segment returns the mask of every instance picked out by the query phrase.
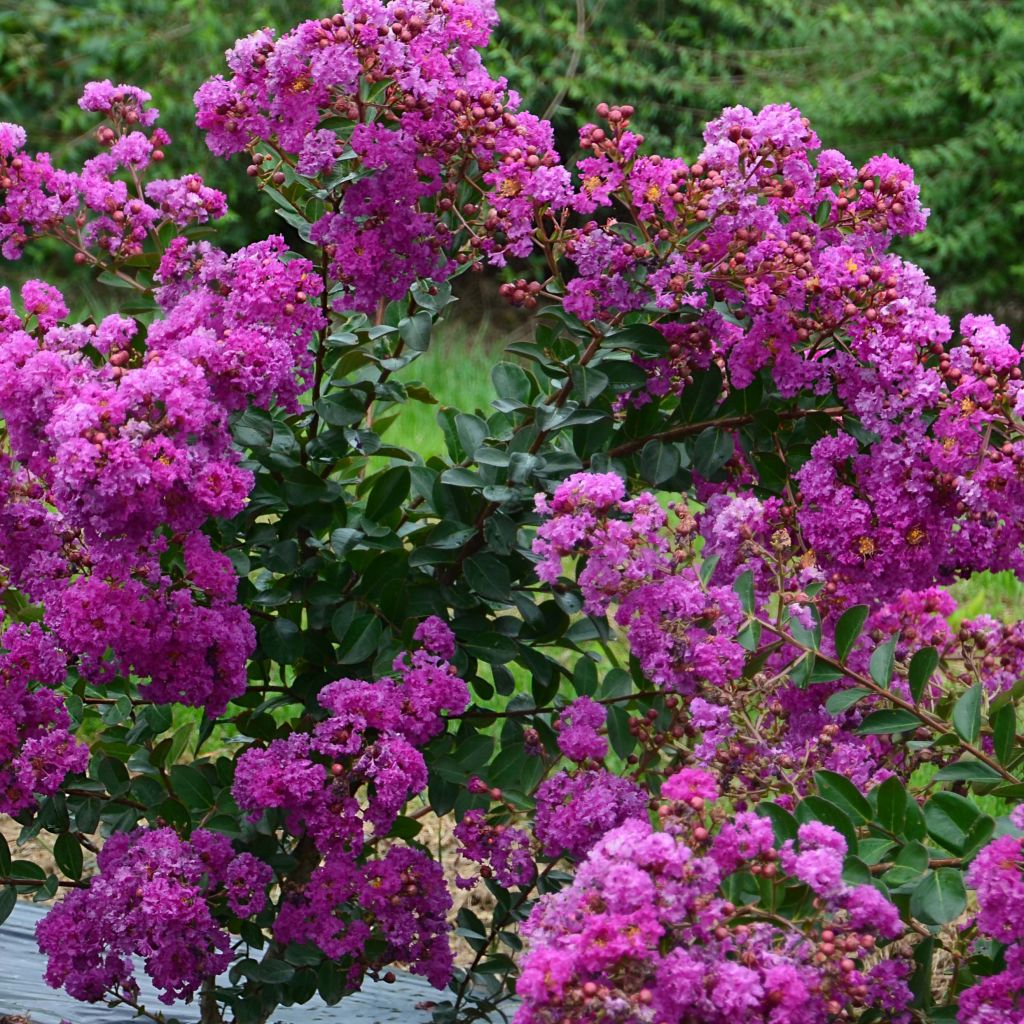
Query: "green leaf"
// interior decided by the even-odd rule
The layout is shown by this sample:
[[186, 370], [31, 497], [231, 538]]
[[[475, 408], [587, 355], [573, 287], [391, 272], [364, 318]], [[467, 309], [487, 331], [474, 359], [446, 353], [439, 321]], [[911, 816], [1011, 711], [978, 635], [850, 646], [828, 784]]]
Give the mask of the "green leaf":
[[949, 792], [940, 792], [932, 797], [924, 807], [925, 824], [928, 834], [943, 847], [958, 855], [964, 852], [967, 837], [982, 814], [971, 802], [962, 796]]
[[0, 926], [4, 923], [10, 915], [17, 903], [17, 891], [14, 886], [8, 885], [0, 888]]
[[282, 984], [291, 980], [295, 973], [295, 967], [281, 960], [267, 960], [260, 963], [254, 970], [252, 976], [258, 981], [269, 984]]
[[871, 806], [855, 784], [843, 775], [829, 771], [818, 771], [813, 774], [821, 796], [835, 804], [848, 814], [857, 823], [865, 823], [871, 820], [872, 816]]
[[[368, 659], [376, 650], [383, 630], [380, 620], [371, 614], [364, 614], [356, 617], [339, 637], [339, 647], [338, 662], [343, 665], [356, 664]], [[337, 636], [339, 631], [332, 619], [332, 628]]]
[[872, 695], [872, 691], [861, 688], [852, 688], [832, 694], [827, 700], [825, 706], [828, 713], [832, 715], [838, 715], [844, 712], [866, 697]]
[[919, 703], [926, 684], [938, 666], [939, 660], [938, 651], [933, 647], [925, 647], [915, 652], [910, 661], [908, 675], [908, 681], [912, 698], [915, 704]]
[[477, 593], [490, 600], [509, 602], [511, 586], [511, 578], [506, 564], [490, 552], [483, 552], [467, 560], [463, 568], [463, 572], [466, 583]]
[[671, 479], [680, 470], [681, 458], [678, 448], [674, 445], [653, 439], [646, 443], [639, 454], [637, 464], [640, 475], [645, 481], [653, 486], [657, 486]]
[[844, 662], [860, 634], [869, 613], [868, 605], [857, 605], [844, 612], [836, 624], [835, 633], [835, 641], [836, 655], [839, 661]]
[[954, 728], [959, 736], [968, 743], [975, 743], [980, 735], [981, 720], [982, 687], [980, 681], [969, 688], [959, 699], [954, 706], [952, 713], [952, 721]]
[[755, 609], [755, 597], [752, 570], [746, 570], [736, 578], [733, 588], [740, 600], [741, 605], [744, 612], [749, 615], [754, 613]]
[[590, 405], [607, 387], [609, 383], [609, 377], [602, 372], [591, 367], [577, 366], [572, 367], [571, 376], [574, 387], [584, 405]]
[[385, 471], [377, 477], [370, 491], [366, 505], [366, 516], [375, 522], [380, 522], [401, 505], [404, 500], [408, 497], [411, 485], [411, 475], [407, 466], [395, 466]]
[[983, 846], [988, 843], [994, 832], [996, 827], [995, 819], [988, 815], [981, 815], [973, 824], [965, 837], [963, 845], [963, 855], [965, 859], [969, 859]]
[[103, 758], [98, 767], [97, 773], [99, 780], [105, 787], [108, 794], [113, 797], [122, 796], [127, 792], [130, 786], [130, 780], [127, 770], [122, 762], [115, 758], [107, 756]]
[[895, 634], [879, 645], [873, 653], [870, 662], [870, 674], [875, 683], [883, 687], [887, 687], [892, 678], [894, 667], [895, 649], [899, 634]]
[[58, 868], [67, 878], [76, 881], [81, 878], [83, 867], [83, 856], [81, 847], [77, 838], [67, 831], [59, 835], [54, 845], [54, 858]]
[[910, 901], [910, 911], [913, 917], [926, 923], [937, 925], [946, 924], [957, 919], [966, 908], [966, 894], [962, 874], [954, 868], [944, 867], [927, 874], [911, 894]]
[[796, 818], [788, 811], [777, 804], [765, 801], [758, 804], [756, 810], [761, 814], [771, 820], [777, 845], [781, 846], [786, 840], [797, 840], [799, 823]]
[[862, 735], [891, 734], [906, 732], [918, 728], [921, 724], [920, 719], [910, 712], [900, 709], [885, 709], [871, 712], [855, 731]]
[[525, 370], [517, 364], [506, 362], [500, 362], [491, 370], [491, 378], [495, 391], [499, 398], [518, 407], [526, 407], [530, 401], [531, 393], [530, 379]]
[[993, 745], [995, 754], [1000, 763], [1005, 765], [1011, 761], [1014, 755], [1016, 739], [1016, 712], [1012, 703], [1001, 707], [990, 716], [989, 720], [993, 735]]
[[410, 317], [406, 317], [399, 321], [398, 326], [399, 335], [409, 348], [417, 352], [422, 352], [428, 350], [433, 320], [431, 316], [427, 311], [419, 311]]
[[303, 638], [299, 626], [288, 618], [276, 617], [270, 622], [263, 625], [260, 631], [260, 642], [262, 650], [266, 657], [279, 664], [294, 664], [301, 654], [303, 647]]
[[200, 769], [194, 765], [176, 765], [171, 767], [170, 772], [171, 785], [175, 793], [185, 804], [191, 810], [205, 811], [214, 803], [214, 793], [210, 784]]
[[971, 758], [966, 758], [944, 767], [934, 776], [934, 781], [989, 781], [998, 780], [1002, 777], [994, 770], [982, 762]]
[[467, 457], [471, 458], [476, 450], [484, 441], [489, 433], [487, 423], [480, 417], [464, 413], [458, 413], [455, 417], [455, 429], [458, 440]]
[[858, 844], [856, 832], [852, 821], [847, 813], [834, 803], [820, 796], [810, 796], [800, 802], [796, 809], [796, 817], [799, 822], [819, 821], [834, 828], [843, 835], [847, 842], [848, 852], [853, 855], [857, 854]]
[[877, 809], [876, 820], [881, 827], [893, 835], [900, 836], [903, 832], [907, 812], [908, 796], [901, 781], [896, 776], [892, 776], [883, 782], [876, 792], [876, 799]]
[[734, 442], [731, 434], [716, 426], [709, 426], [697, 437], [694, 447], [693, 461], [694, 469], [702, 477], [710, 481], [734, 454]]

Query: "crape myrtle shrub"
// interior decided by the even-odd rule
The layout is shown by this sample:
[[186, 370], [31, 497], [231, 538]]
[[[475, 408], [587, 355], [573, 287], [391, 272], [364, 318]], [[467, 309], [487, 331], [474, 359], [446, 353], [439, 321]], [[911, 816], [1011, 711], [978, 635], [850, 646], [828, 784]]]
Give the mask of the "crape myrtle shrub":
[[[244, 157], [253, 186], [301, 239], [294, 252], [276, 235], [229, 253], [215, 243], [226, 198], [195, 172], [164, 178], [154, 152], [170, 145], [146, 91], [104, 80], [86, 85], [79, 107], [96, 115], [96, 154], [71, 171], [35, 150], [20, 125], [0, 124], [0, 246], [8, 261], [62, 243], [82, 270], [124, 290], [117, 313], [76, 321], [58, 289], [39, 279], [0, 293], [2, 700], [0, 807], [32, 835], [52, 834], [57, 874], [0, 850], [0, 909], [21, 893], [58, 901], [37, 930], [50, 982], [79, 999], [140, 1007], [136, 972], [149, 974], [164, 1002], [197, 998], [204, 1021], [257, 1022], [318, 992], [330, 1003], [402, 963], [440, 988], [437, 1021], [480, 1018], [516, 991], [518, 1024], [890, 1021], [1010, 1022], [1024, 1013], [1024, 823], [1017, 702], [1024, 659], [1022, 627], [985, 616], [953, 626], [949, 582], [988, 570], [1024, 571], [1024, 375], [1008, 331], [987, 316], [966, 316], [954, 334], [922, 272], [890, 252], [894, 240], [923, 231], [926, 218], [910, 168], [887, 155], [854, 166], [789, 105], [725, 109], [688, 160], [645, 149], [631, 107], [599, 105], [571, 174], [552, 145], [552, 129], [481, 63], [497, 14], [486, 0], [351, 1], [332, 17], [242, 38], [196, 95], [197, 123], [216, 157]], [[434, 343], [458, 273], [539, 257], [544, 273], [508, 282], [503, 297], [537, 316], [536, 335], [494, 366], [491, 409], [437, 409], [447, 454], [426, 460], [387, 437], [409, 403], [437, 403], [414, 377], [414, 361]], [[453, 825], [461, 859], [451, 877], [420, 838], [428, 810]], [[452, 923], [450, 886], [489, 889], [495, 907], [488, 923], [463, 908]], [[474, 955], [454, 966], [453, 929]]]

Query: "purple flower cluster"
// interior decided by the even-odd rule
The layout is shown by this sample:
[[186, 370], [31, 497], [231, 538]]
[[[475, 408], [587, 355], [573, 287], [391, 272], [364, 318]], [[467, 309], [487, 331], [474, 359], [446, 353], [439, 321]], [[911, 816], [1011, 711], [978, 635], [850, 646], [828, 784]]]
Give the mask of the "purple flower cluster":
[[532, 882], [536, 874], [536, 867], [530, 851], [530, 837], [526, 832], [503, 823], [492, 824], [487, 822], [484, 812], [478, 809], [471, 809], [465, 813], [453, 833], [460, 844], [459, 855], [482, 865], [479, 875], [471, 878], [456, 877], [456, 884], [461, 888], [472, 888], [480, 877], [494, 877], [503, 887], [524, 886]]
[[[92, 326], [60, 324], [68, 312], [58, 292], [33, 281], [22, 288], [23, 315], [16, 314], [6, 288], [0, 293], [0, 413], [6, 421], [13, 460], [0, 466], [0, 517], [9, 528], [0, 544], [11, 582], [45, 607], [47, 625], [93, 680], [132, 673], [148, 681], [150, 698], [206, 706], [214, 715], [245, 688], [245, 664], [255, 642], [247, 614], [234, 604], [236, 581], [229, 559], [213, 551], [201, 528], [209, 516], [231, 517], [243, 508], [251, 483], [228, 432], [227, 413], [250, 400], [293, 399], [296, 387], [295, 364], [278, 355], [274, 373], [259, 374], [258, 362], [248, 367], [249, 379], [234, 371], [250, 351], [276, 338], [290, 352], [307, 340], [310, 320], [300, 316], [292, 327], [279, 305], [276, 322], [270, 310], [294, 289], [304, 261], [280, 262], [281, 246], [273, 241], [244, 250], [229, 261], [232, 271], [214, 307], [192, 303], [187, 311], [177, 308], [151, 328], [153, 343], [144, 353], [134, 345], [137, 323], [115, 315]], [[182, 570], [168, 573], [161, 560], [171, 543], [182, 551]], [[247, 292], [254, 282], [285, 280], [279, 291]], [[203, 339], [224, 361], [204, 358]], [[213, 307], [225, 309], [220, 336]]]
[[34, 794], [49, 796], [56, 792], [68, 772], [84, 772], [88, 763], [88, 749], [69, 732], [70, 720], [61, 698], [52, 688], [65, 680], [66, 660], [49, 635], [35, 625], [25, 626], [13, 624], [0, 634], [0, 735], [0, 814], [15, 815], [35, 804]]
[[[967, 872], [966, 882], [977, 891], [978, 911], [975, 923], [982, 934], [1005, 945], [1005, 970], [986, 978], [961, 993], [958, 1020], [961, 1024], [998, 1024], [1021, 1018], [1024, 1013], [1024, 839], [1006, 834], [988, 844], [976, 857]], [[1024, 828], [1024, 812], [1018, 807], [1012, 819], [1018, 829]]]
[[739, 601], [730, 587], [705, 586], [691, 563], [678, 559], [674, 532], [668, 529], [668, 516], [650, 492], [625, 500], [625, 484], [618, 475], [578, 473], [561, 482], [550, 499], [538, 493], [535, 508], [546, 519], [538, 529], [532, 550], [542, 558], [537, 570], [541, 579], [552, 584], [560, 577], [563, 558], [585, 556], [586, 565], [578, 575], [587, 613], [602, 614], [616, 604], [615, 621], [626, 629], [629, 645], [649, 679], [667, 689], [690, 693], [700, 684], [722, 685], [740, 675], [745, 652], [735, 639], [742, 617]]
[[229, 932], [216, 918], [217, 905], [226, 901], [232, 912], [242, 917], [259, 913], [266, 904], [272, 869], [249, 853], [234, 855], [230, 842], [220, 834], [200, 830], [184, 841], [170, 828], [117, 834], [109, 838], [98, 856], [99, 874], [90, 880], [88, 887], [70, 891], [36, 927], [40, 949], [48, 958], [46, 980], [52, 987], [64, 987], [73, 998], [90, 1002], [122, 994], [135, 998], [139, 992], [132, 958], [139, 958], [165, 1004], [191, 997], [205, 980], [227, 968], [233, 957]]
[[[442, 713], [459, 714], [468, 706], [469, 690], [448, 659], [455, 655], [454, 634], [440, 619], [428, 618], [414, 632], [419, 648], [399, 655], [393, 663], [397, 678], [368, 682], [343, 678], [327, 685], [318, 697], [327, 715], [310, 734], [296, 733], [240, 755], [232, 790], [238, 805], [255, 820], [268, 811], [279, 812], [290, 834], [310, 838], [322, 860], [307, 884], [285, 896], [273, 928], [277, 940], [316, 943], [328, 957], [350, 959], [350, 976], [355, 985], [365, 969], [400, 960], [441, 988], [447, 981], [452, 965], [445, 918], [451, 899], [441, 881], [440, 867], [419, 851], [394, 846], [382, 860], [370, 858], [367, 840], [385, 838], [407, 801], [427, 787], [427, 769], [420, 748], [446, 727]], [[511, 870], [517, 855], [508, 849]], [[366, 946], [371, 936], [384, 941]]]
[[[310, 338], [324, 324], [321, 312], [310, 303], [324, 287], [308, 260], [290, 259], [283, 241], [275, 236], [231, 254], [179, 237], [166, 246], [157, 276], [162, 313], [142, 336], [138, 321], [114, 314], [94, 324], [65, 324], [69, 308], [56, 288], [33, 280], [22, 286], [20, 315], [7, 289], [0, 290], [0, 412], [7, 425], [12, 460], [0, 464], [0, 555], [13, 585], [45, 606], [45, 623], [92, 682], [132, 674], [145, 681], [144, 696], [157, 702], [186, 702], [218, 715], [246, 686], [246, 663], [256, 639], [247, 614], [235, 604], [236, 580], [229, 559], [213, 551], [201, 528], [212, 517], [231, 518], [243, 508], [252, 483], [228, 430], [228, 415], [251, 404], [296, 409], [296, 397], [308, 385]], [[180, 227], [221, 216], [225, 200], [194, 174], [175, 181], [151, 180], [141, 193], [140, 176], [169, 140], [157, 129], [145, 135], [157, 117], [142, 89], [103, 82], [88, 85], [80, 105], [108, 117], [97, 138], [109, 151], [88, 161], [80, 175], [53, 170], [44, 156], [34, 161], [22, 152], [24, 133], [9, 125], [0, 134], [0, 235], [11, 258], [30, 234], [51, 234], [83, 253], [97, 245], [118, 258], [137, 254], [148, 232], [168, 220]], [[81, 206], [101, 214], [90, 221]]]
[[559, 772], [544, 781], [537, 789], [534, 832], [545, 854], [550, 857], [566, 856], [577, 859], [582, 857], [610, 830], [633, 818], [646, 818], [649, 796], [636, 782], [603, 769], [592, 769], [572, 772]]
[[[871, 886], [845, 886], [839, 881], [846, 844], [828, 827], [812, 823], [801, 828], [799, 846], [776, 850], [769, 821], [743, 812], [712, 837], [691, 802], [663, 815], [664, 831], [655, 831], [645, 818], [635, 818], [606, 834], [590, 851], [567, 890], [541, 898], [524, 928], [529, 947], [516, 988], [523, 1001], [516, 1024], [615, 1021], [683, 1022], [698, 1019], [709, 1024], [764, 1021], [768, 1024], [812, 1024], [871, 1007], [893, 1022], [910, 1021], [906, 965], [877, 956], [877, 938], [895, 938], [902, 930], [897, 910]], [[812, 923], [788, 922], [779, 915], [762, 915], [756, 907], [738, 908], [721, 895], [723, 882], [741, 867], [779, 886], [806, 883], [821, 902], [821, 912]], [[713, 792], [713, 781], [698, 774], [669, 781], [681, 795]], [[779, 870], [780, 865], [796, 877], [788, 880]]]
[[561, 712], [555, 724], [558, 735], [558, 746], [562, 753], [572, 761], [581, 762], [589, 760], [602, 761], [608, 752], [608, 741], [598, 732], [605, 724], [607, 715], [604, 707], [589, 697], [579, 697]]
[[79, 104], [83, 109], [103, 114], [106, 122], [97, 130], [97, 139], [105, 151], [86, 161], [81, 171], [73, 172], [55, 168], [45, 152], [32, 157], [25, 149], [27, 134], [19, 125], [0, 123], [0, 250], [6, 259], [18, 259], [29, 240], [44, 235], [56, 236], [76, 250], [78, 261], [100, 263], [105, 257], [118, 262], [142, 254], [144, 243], [166, 224], [184, 227], [217, 219], [226, 213], [226, 197], [195, 173], [178, 179], [153, 179], [143, 186], [141, 177], [162, 160], [170, 138], [161, 128], [152, 128], [160, 113], [148, 105], [151, 95], [136, 87], [103, 82], [88, 83]]

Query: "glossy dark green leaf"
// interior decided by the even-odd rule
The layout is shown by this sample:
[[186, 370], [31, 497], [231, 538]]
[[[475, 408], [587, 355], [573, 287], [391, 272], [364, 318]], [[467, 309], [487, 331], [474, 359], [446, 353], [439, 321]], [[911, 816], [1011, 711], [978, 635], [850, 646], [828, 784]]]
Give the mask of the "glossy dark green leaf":
[[855, 705], [864, 698], [872, 695], [872, 691], [861, 688], [852, 688], [832, 694], [827, 700], [825, 706], [830, 715], [839, 715]]
[[755, 597], [753, 580], [753, 576], [751, 570], [746, 570], [737, 577], [733, 585], [733, 589], [739, 597], [741, 606], [744, 612], [749, 615], [754, 613], [755, 609]]
[[201, 770], [195, 765], [176, 765], [171, 767], [170, 774], [171, 785], [174, 792], [191, 811], [202, 811], [210, 807], [214, 800], [214, 793], [211, 785]]
[[10, 915], [17, 903], [17, 891], [15, 887], [10, 885], [0, 886], [0, 926], [4, 923]]
[[880, 686], [887, 687], [893, 677], [895, 648], [899, 635], [898, 632], [879, 645], [872, 654], [870, 662], [870, 676]]
[[910, 911], [912, 916], [928, 924], [943, 925], [955, 920], [962, 914], [966, 907], [966, 894], [962, 873], [954, 868], [944, 867], [928, 873], [913, 891], [910, 898]]
[[839, 660], [844, 662], [861, 633], [869, 611], [868, 605], [857, 605], [846, 610], [841, 616], [836, 624], [835, 637], [836, 656]]
[[971, 686], [958, 700], [954, 706], [952, 713], [952, 722], [955, 730], [961, 738], [970, 743], [975, 743], [980, 735], [981, 723], [982, 685], [978, 682]]
[[834, 828], [843, 835], [847, 842], [848, 853], [856, 855], [858, 848], [858, 841], [853, 822], [848, 814], [841, 808], [831, 801], [819, 796], [809, 796], [797, 805], [795, 816], [799, 822], [819, 821]]
[[1016, 747], [1016, 709], [1011, 703], [1001, 707], [992, 714], [989, 720], [993, 736], [993, 746], [996, 757], [1002, 765], [1006, 765], [1013, 759]]
[[693, 450], [693, 465], [696, 472], [706, 479], [711, 480], [732, 457], [734, 452], [734, 442], [730, 433], [716, 426], [707, 427], [697, 438]]
[[260, 641], [263, 654], [278, 664], [293, 664], [300, 657], [303, 647], [303, 640], [300, 628], [295, 622], [283, 617], [277, 617], [260, 628]]
[[526, 407], [530, 401], [531, 395], [531, 389], [530, 378], [524, 369], [517, 364], [508, 362], [500, 362], [491, 370], [491, 379], [498, 398], [511, 403], [516, 407]]
[[907, 806], [909, 798], [901, 781], [896, 776], [892, 776], [883, 782], [876, 792], [876, 804], [877, 808], [876, 819], [879, 825], [891, 834], [898, 836], [902, 834], [907, 814]]
[[54, 859], [58, 868], [66, 878], [76, 881], [81, 878], [83, 867], [83, 857], [81, 845], [76, 837], [67, 831], [59, 835], [54, 844]]
[[681, 457], [676, 445], [658, 440], [650, 440], [642, 449], [637, 460], [637, 467], [642, 478], [650, 485], [657, 486], [671, 479], [681, 467]]
[[939, 770], [935, 777], [935, 781], [998, 781], [1001, 777], [998, 772], [982, 762], [971, 758], [964, 758]]
[[252, 976], [258, 981], [269, 984], [282, 984], [291, 980], [295, 973], [295, 969], [292, 965], [281, 960], [263, 960], [254, 971]]
[[813, 774], [820, 795], [834, 803], [844, 811], [858, 824], [868, 822], [872, 817], [872, 810], [870, 804], [853, 782], [844, 776], [830, 771], [818, 771]]
[[600, 371], [589, 366], [573, 366], [571, 373], [572, 380], [576, 393], [583, 405], [590, 405], [608, 387], [609, 379], [607, 375]]
[[937, 650], [933, 647], [925, 647], [915, 652], [910, 661], [908, 673], [908, 683], [913, 700], [915, 704], [919, 703], [926, 685], [938, 666], [939, 658]]
[[921, 725], [920, 719], [910, 712], [900, 709], [883, 709], [869, 713], [855, 731], [859, 734], [868, 735], [897, 734], [914, 730]]
[[380, 522], [401, 505], [409, 495], [411, 480], [410, 470], [405, 466], [394, 466], [383, 472], [375, 481], [368, 496], [366, 506], [366, 516], [376, 522]]
[[925, 821], [928, 834], [938, 843], [953, 853], [962, 854], [965, 847], [966, 839], [978, 819], [983, 815], [967, 798], [950, 792], [941, 792], [934, 795], [926, 804], [924, 808]]

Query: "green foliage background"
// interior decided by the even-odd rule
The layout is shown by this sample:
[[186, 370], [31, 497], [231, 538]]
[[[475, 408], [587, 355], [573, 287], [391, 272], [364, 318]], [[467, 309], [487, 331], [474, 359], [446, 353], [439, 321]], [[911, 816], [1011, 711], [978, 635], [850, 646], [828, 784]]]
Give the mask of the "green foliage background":
[[[576, 128], [602, 99], [635, 104], [635, 124], [660, 151], [694, 155], [703, 123], [724, 106], [790, 100], [809, 116], [826, 146], [840, 148], [856, 161], [884, 150], [914, 165], [933, 215], [927, 236], [907, 242], [903, 252], [930, 272], [948, 312], [991, 311], [1020, 327], [1024, 321], [1024, 253], [1024, 194], [1019, 185], [1024, 159], [1024, 0], [899, 0], [887, 4], [858, 0], [551, 0], [498, 0], [503, 22], [488, 62], [522, 91], [527, 106], [553, 115], [564, 149], [570, 152]], [[73, 103], [83, 82], [105, 76], [150, 88], [177, 143], [169, 154], [168, 173], [214, 164], [210, 179], [234, 200], [233, 242], [242, 243], [274, 223], [258, 221], [250, 190], [240, 187], [241, 161], [226, 167], [205, 154], [202, 141], [191, 129], [191, 94], [202, 79], [221, 68], [223, 51], [239, 35], [265, 23], [279, 27], [331, 10], [331, 3], [260, 0], [254, 3], [215, 3], [208, 0], [0, 0], [0, 118], [28, 125], [33, 144], [63, 160], [75, 154], [91, 121]]]

